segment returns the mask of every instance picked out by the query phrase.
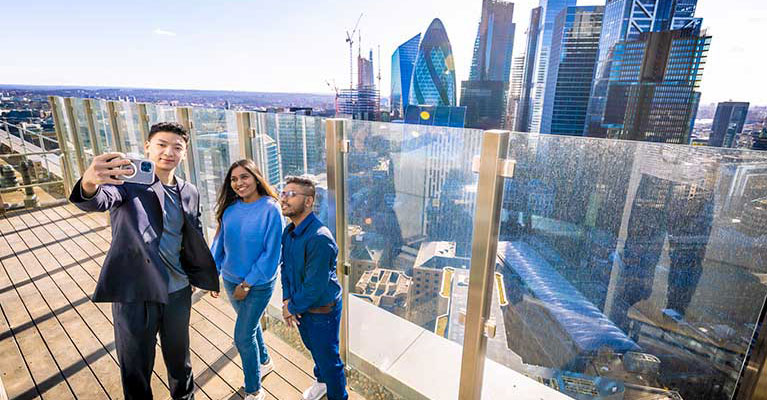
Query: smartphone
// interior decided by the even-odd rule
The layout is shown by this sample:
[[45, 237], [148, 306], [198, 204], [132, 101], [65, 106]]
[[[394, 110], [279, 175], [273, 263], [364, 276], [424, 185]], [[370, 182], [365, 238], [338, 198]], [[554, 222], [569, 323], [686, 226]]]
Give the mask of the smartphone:
[[131, 170], [132, 174], [116, 176], [118, 177], [116, 178], [128, 182], [149, 185], [155, 182], [155, 166], [153, 162], [149, 160], [136, 157], [129, 156], [125, 158], [130, 160], [132, 164], [119, 167], [122, 169], [127, 170]]

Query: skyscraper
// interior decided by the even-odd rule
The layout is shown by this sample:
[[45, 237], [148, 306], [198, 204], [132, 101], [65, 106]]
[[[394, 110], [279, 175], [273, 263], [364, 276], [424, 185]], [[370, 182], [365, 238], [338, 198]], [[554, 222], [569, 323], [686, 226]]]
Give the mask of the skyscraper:
[[541, 15], [539, 27], [538, 42], [535, 57], [532, 61], [534, 66], [532, 90], [530, 94], [531, 98], [531, 103], [529, 129], [530, 132], [541, 132], [541, 125], [545, 93], [546, 81], [548, 77], [549, 56], [550, 54], [555, 20], [561, 11], [567, 7], [571, 7], [576, 5], [576, 0], [540, 0]]
[[253, 159], [261, 170], [270, 185], [275, 186], [279, 184], [282, 180], [279, 151], [276, 141], [271, 137], [265, 134], [257, 134], [253, 139]]
[[700, 33], [699, 27], [677, 30], [641, 33], [638, 40], [622, 41], [615, 45], [609, 77], [606, 105], [602, 126], [606, 128], [608, 138], [684, 144], [688, 144], [700, 97], [699, 86], [711, 38]]
[[604, 6], [582, 6], [578, 7], [568, 7], [562, 10], [555, 22], [545, 92], [541, 132], [554, 134], [581, 135], [585, 119], [591, 88], [592, 78], [596, 61], [604, 11]]
[[491, 80], [508, 82], [511, 68], [513, 44], [516, 26], [513, 22], [514, 3], [495, 0], [483, 0], [481, 22], [480, 20], [477, 36], [475, 42], [469, 80]]
[[525, 56], [519, 56], [514, 58], [512, 65], [512, 70], [508, 100], [506, 115], [506, 118], [503, 126], [507, 129], [515, 129], [518, 111], [519, 109], [523, 83], [524, 79], [524, 72]]
[[734, 147], [736, 136], [742, 132], [750, 104], [747, 102], [720, 102], [718, 104], [712, 126], [712, 132], [709, 141], [709, 146], [720, 147]]
[[702, 20], [694, 17], [697, 0], [607, 0], [604, 17], [602, 33], [600, 39], [598, 59], [587, 114], [583, 135], [597, 137], [605, 137], [607, 128], [601, 125], [607, 105], [606, 100], [611, 67], [616, 44], [622, 41], [637, 40], [642, 32], [655, 32], [700, 26]]
[[419, 33], [398, 47], [392, 55], [391, 96], [391, 110], [393, 119], [398, 119], [403, 117], [408, 104], [412, 74], [420, 42], [421, 34]]
[[372, 88], [375, 86], [374, 81], [374, 72], [373, 65], [372, 48], [368, 59], [362, 57], [361, 52], [358, 56], [358, 89], [368, 88]]
[[434, 19], [427, 30], [420, 45], [411, 80], [409, 99], [409, 104], [416, 105], [456, 106], [456, 90], [455, 69], [451, 46], [444, 26], [439, 19]]
[[461, 105], [467, 107], [466, 127], [485, 129], [500, 128], [504, 123], [515, 28], [513, 17], [514, 4], [492, 0], [483, 0], [482, 13], [475, 44], [469, 80], [462, 82]]
[[520, 101], [514, 128], [515, 131], [524, 132], [529, 132], [530, 113], [532, 102], [531, 96], [533, 85], [533, 75], [535, 67], [535, 60], [540, 32], [540, 22], [542, 7], [532, 9], [529, 27], [527, 33], [527, 44], [525, 54], [525, 60]]
[[293, 175], [316, 174], [321, 166], [324, 153], [324, 137], [321, 119], [292, 113], [267, 113], [267, 134], [275, 141], [279, 151], [281, 172], [284, 176]]

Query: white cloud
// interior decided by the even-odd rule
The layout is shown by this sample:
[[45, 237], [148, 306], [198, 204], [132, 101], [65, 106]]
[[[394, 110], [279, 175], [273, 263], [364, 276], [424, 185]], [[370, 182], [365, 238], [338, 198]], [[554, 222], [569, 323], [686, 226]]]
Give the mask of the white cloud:
[[158, 28], [152, 31], [153, 34], [167, 36], [176, 36], [178, 35], [174, 32], [169, 31]]

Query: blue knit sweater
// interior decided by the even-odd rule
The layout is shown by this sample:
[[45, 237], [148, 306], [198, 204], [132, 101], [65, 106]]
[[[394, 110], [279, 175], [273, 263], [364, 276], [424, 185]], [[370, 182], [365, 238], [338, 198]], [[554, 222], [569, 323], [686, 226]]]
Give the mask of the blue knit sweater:
[[270, 284], [275, 280], [281, 252], [281, 238], [284, 222], [278, 202], [270, 197], [265, 196], [252, 203], [245, 203], [239, 200], [228, 207], [223, 214], [221, 227], [213, 242], [211, 250], [218, 270], [224, 279], [233, 283], [238, 284], [244, 281], [248, 284], [254, 286], [260, 286]]

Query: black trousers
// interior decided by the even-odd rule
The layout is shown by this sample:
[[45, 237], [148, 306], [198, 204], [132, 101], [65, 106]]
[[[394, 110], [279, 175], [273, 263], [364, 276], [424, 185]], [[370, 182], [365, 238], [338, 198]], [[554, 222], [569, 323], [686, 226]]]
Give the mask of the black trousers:
[[113, 303], [112, 307], [116, 348], [120, 367], [123, 390], [126, 400], [137, 399], [152, 399], [152, 392], [150, 383], [151, 375], [154, 364], [157, 335], [159, 333], [163, 358], [167, 369], [169, 388], [172, 399], [194, 400], [193, 390], [194, 388], [189, 346], [189, 324], [191, 304], [191, 285], [183, 289], [169, 294], [169, 302], [165, 304], [151, 302]]

